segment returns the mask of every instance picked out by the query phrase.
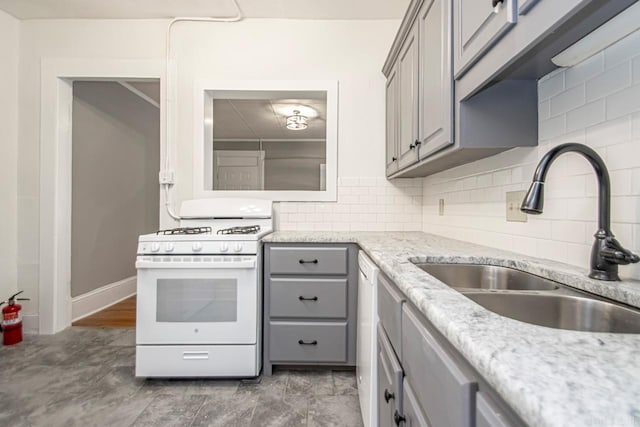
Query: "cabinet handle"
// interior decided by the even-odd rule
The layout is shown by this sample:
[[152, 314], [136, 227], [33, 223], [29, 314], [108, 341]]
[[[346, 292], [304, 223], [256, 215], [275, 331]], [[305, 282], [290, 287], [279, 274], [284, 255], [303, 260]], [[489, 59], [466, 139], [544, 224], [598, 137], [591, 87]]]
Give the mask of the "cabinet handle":
[[504, 2], [504, 0], [492, 0], [492, 7], [494, 8], [499, 4]]
[[390, 393], [387, 388], [386, 390], [385, 388], [384, 393], [384, 398], [387, 404], [390, 400], [395, 398], [395, 397], [394, 393]]
[[299, 340], [298, 343], [300, 345], [314, 345], [314, 346], [318, 344], [318, 341], [316, 340], [311, 341], [307, 342], [302, 340]]
[[306, 260], [300, 259], [299, 262], [301, 264], [318, 264], [318, 260], [317, 259], [311, 260]]
[[392, 157], [392, 162], [393, 162], [397, 161], [397, 157]]
[[409, 147], [412, 151], [415, 147], [415, 145], [414, 144], [410, 144]]
[[394, 421], [396, 425], [396, 426], [400, 426], [400, 424], [405, 422], [406, 421], [406, 417], [400, 415], [400, 414], [397, 409], [394, 414]]
[[416, 140], [414, 143], [415, 147], [417, 147], [421, 145], [421, 141], [420, 140]]
[[302, 301], [318, 301], [318, 296], [310, 297], [299, 296], [299, 300]]

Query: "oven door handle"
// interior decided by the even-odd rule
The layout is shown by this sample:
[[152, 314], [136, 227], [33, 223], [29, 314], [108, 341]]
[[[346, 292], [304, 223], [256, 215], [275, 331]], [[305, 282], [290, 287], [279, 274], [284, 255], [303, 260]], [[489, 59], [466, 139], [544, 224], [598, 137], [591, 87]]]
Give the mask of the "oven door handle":
[[192, 261], [155, 261], [150, 257], [139, 257], [135, 265], [137, 269], [182, 269], [187, 268], [194, 269], [223, 269], [227, 270], [236, 269], [255, 269], [256, 265], [256, 259], [244, 259], [236, 261], [200, 261], [196, 262]]

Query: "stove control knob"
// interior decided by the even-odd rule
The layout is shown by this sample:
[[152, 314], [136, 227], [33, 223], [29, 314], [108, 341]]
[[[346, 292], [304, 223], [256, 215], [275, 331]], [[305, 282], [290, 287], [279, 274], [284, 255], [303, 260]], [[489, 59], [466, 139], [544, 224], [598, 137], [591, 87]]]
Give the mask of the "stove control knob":
[[192, 250], [195, 252], [201, 252], [203, 248], [202, 243], [198, 242], [194, 242], [192, 246]]
[[151, 252], [158, 252], [160, 249], [160, 244], [158, 243], [153, 243], [150, 248]]
[[165, 246], [166, 253], [167, 252], [173, 252], [173, 251], [175, 248], [175, 244], [173, 243], [167, 243]]
[[234, 251], [237, 252], [241, 252], [243, 248], [243, 245], [240, 243], [236, 243], [234, 246]]
[[226, 252], [230, 249], [229, 248], [227, 243], [222, 243], [220, 247], [220, 251], [222, 252]]

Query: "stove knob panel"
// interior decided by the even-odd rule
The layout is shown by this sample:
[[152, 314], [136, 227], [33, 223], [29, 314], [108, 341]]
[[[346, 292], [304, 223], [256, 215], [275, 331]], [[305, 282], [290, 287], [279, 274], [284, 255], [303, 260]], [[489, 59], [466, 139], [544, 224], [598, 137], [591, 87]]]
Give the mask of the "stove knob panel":
[[173, 251], [175, 248], [175, 244], [173, 243], [167, 243], [166, 242], [165, 247], [166, 252], [173, 252]]
[[234, 246], [234, 251], [237, 252], [241, 252], [243, 248], [243, 245], [240, 243], [236, 243]]
[[158, 252], [160, 249], [160, 244], [158, 243], [152, 243], [151, 248], [151, 252]]
[[220, 251], [223, 252], [227, 252], [229, 249], [229, 247], [227, 243], [222, 243], [220, 247]]
[[201, 252], [203, 248], [202, 243], [198, 242], [194, 242], [192, 246], [192, 250], [195, 252]]

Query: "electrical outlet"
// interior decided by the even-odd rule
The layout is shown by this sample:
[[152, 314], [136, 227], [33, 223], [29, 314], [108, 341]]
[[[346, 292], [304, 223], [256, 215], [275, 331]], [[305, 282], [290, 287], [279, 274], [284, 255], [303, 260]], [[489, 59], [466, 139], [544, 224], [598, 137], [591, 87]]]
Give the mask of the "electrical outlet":
[[439, 216], [444, 216], [444, 199], [439, 199], [439, 205], [438, 203], [439, 209]]
[[515, 191], [511, 192], [506, 192], [506, 220], [509, 222], [527, 222], [528, 217], [526, 213], [522, 212], [520, 209], [522, 202], [526, 195], [526, 191]]

